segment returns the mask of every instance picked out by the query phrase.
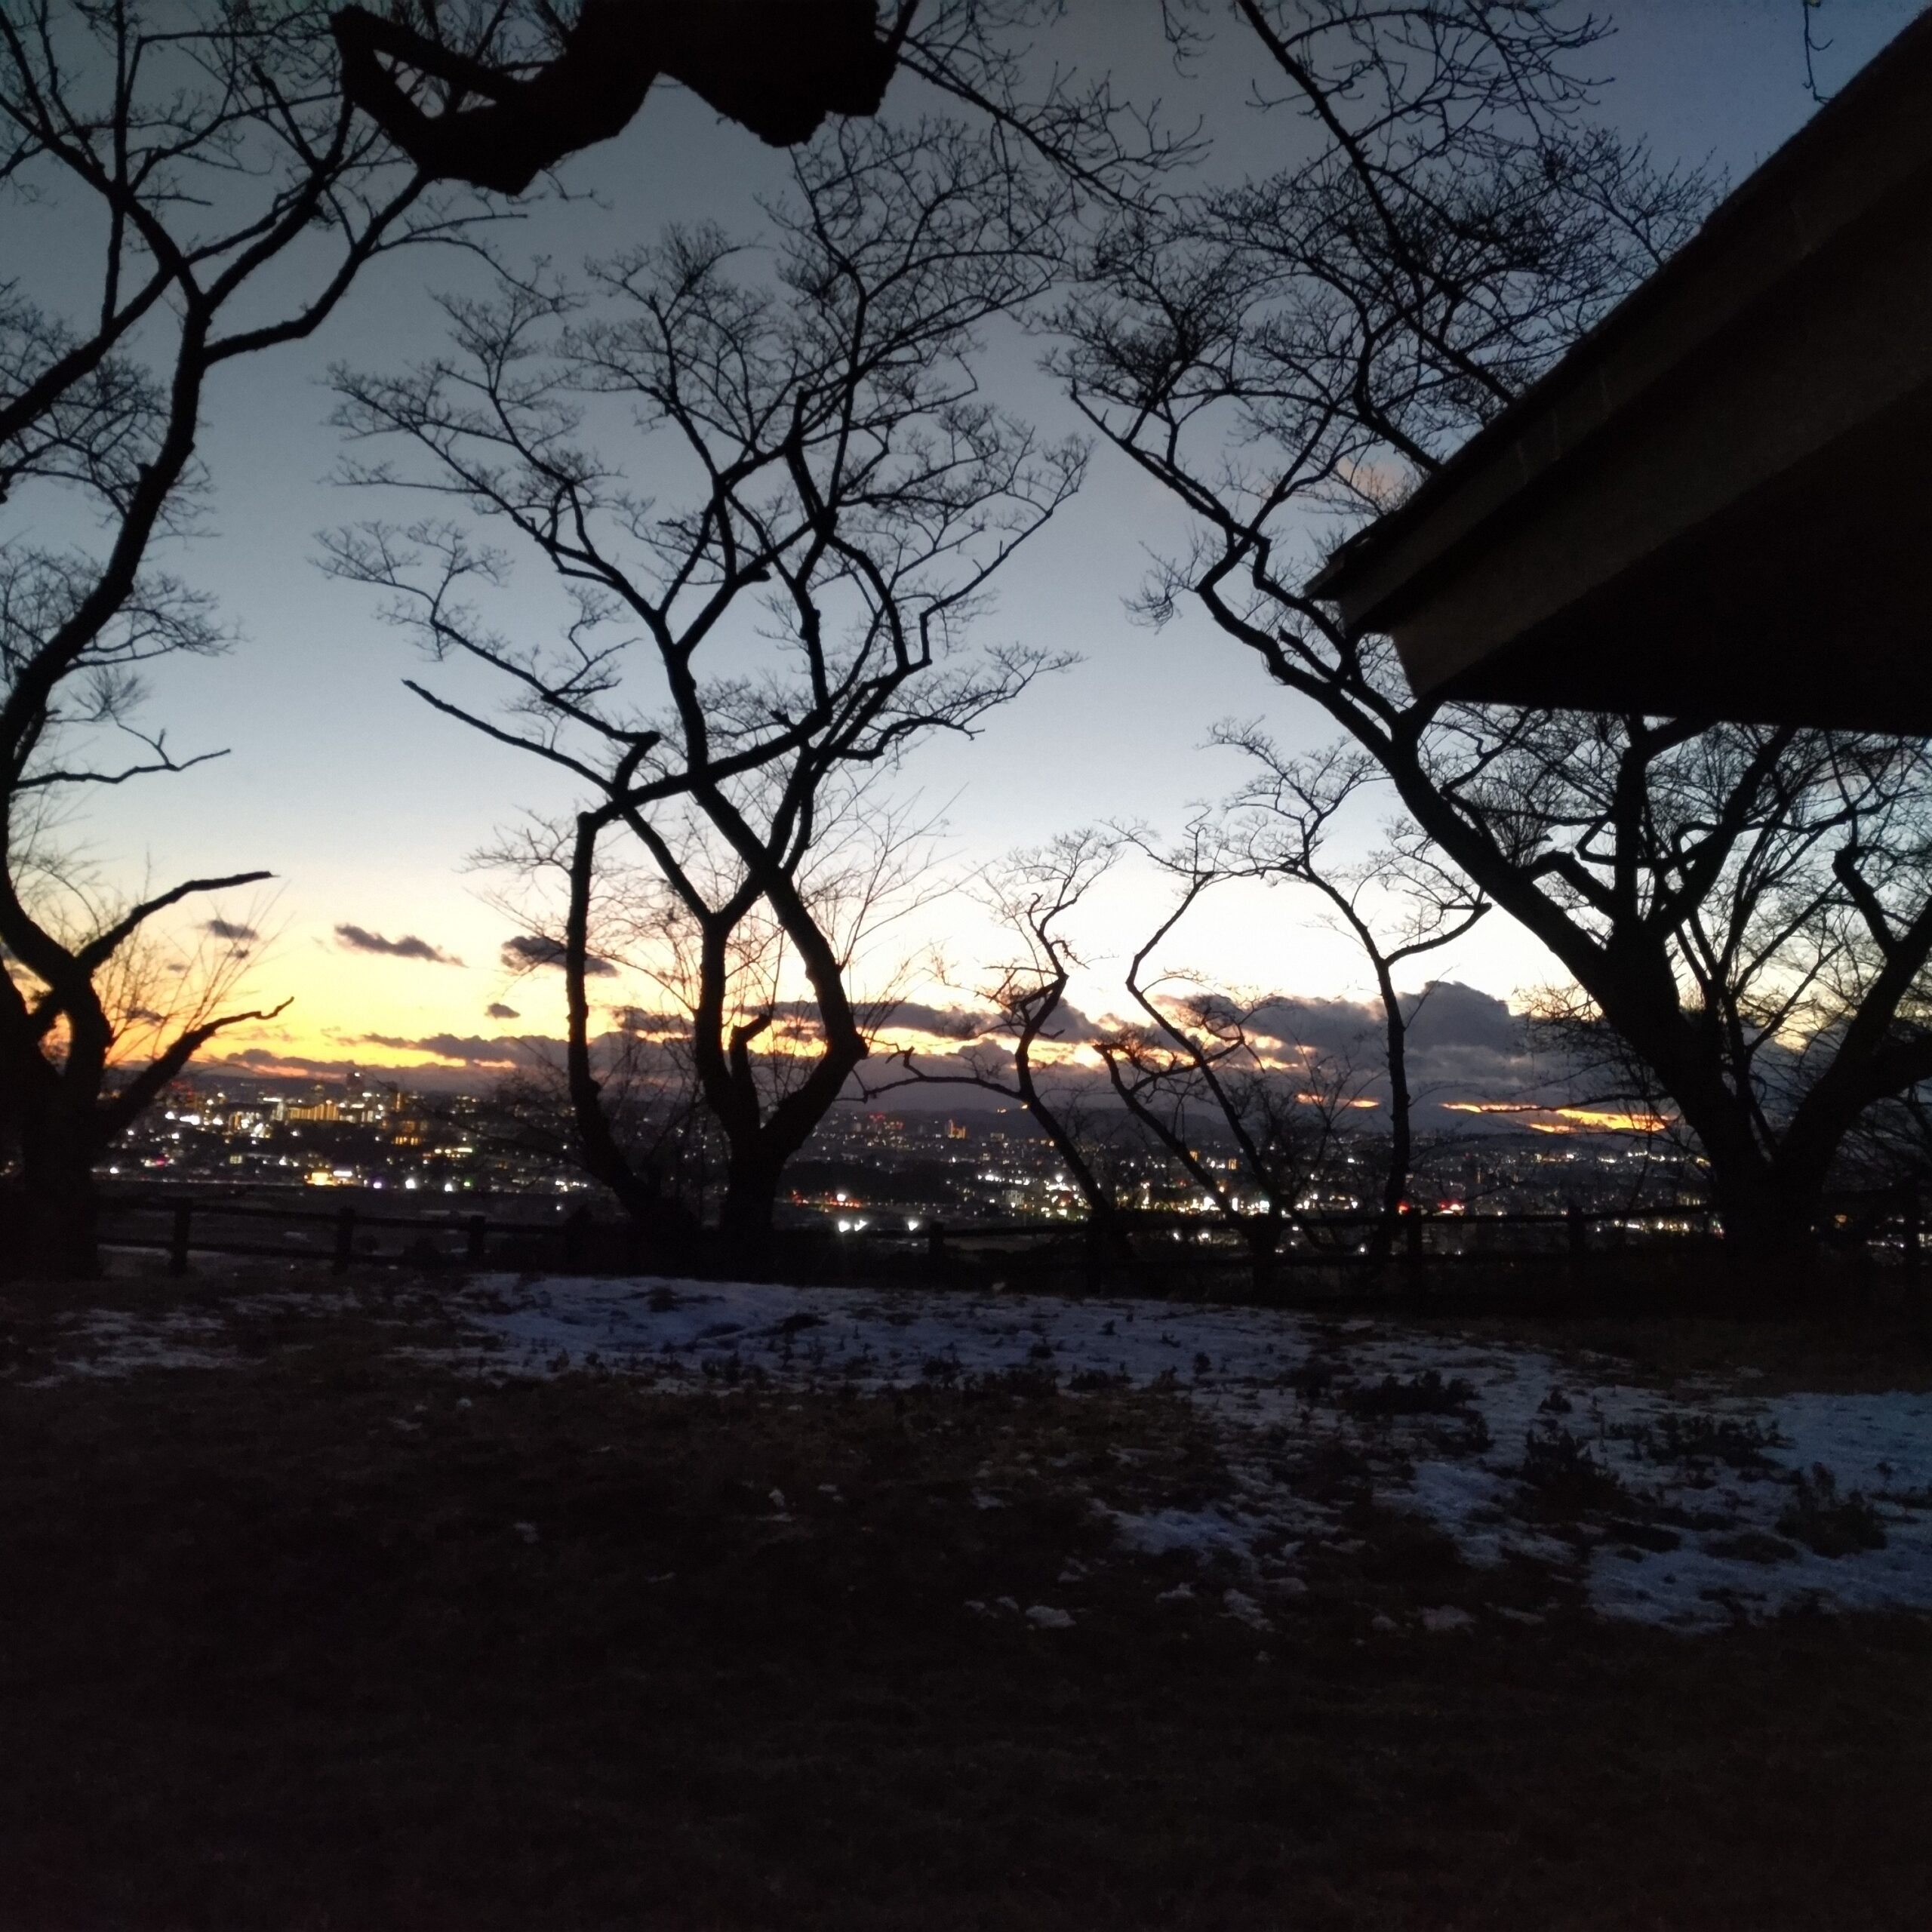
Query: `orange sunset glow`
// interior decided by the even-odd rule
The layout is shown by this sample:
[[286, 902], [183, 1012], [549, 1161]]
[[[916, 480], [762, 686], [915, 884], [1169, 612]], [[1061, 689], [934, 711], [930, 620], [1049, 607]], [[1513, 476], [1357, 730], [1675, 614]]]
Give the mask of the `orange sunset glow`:
[[1672, 1123], [1657, 1114], [1585, 1106], [1543, 1106], [1521, 1103], [1460, 1101], [1444, 1103], [1444, 1111], [1467, 1115], [1515, 1116], [1531, 1131], [1558, 1136], [1583, 1132], [1634, 1133], [1648, 1135], [1663, 1132]]

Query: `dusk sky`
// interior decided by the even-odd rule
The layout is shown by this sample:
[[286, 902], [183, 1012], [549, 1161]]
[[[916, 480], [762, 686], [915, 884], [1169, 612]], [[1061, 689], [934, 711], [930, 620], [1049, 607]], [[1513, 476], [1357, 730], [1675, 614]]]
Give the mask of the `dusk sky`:
[[[331, 362], [385, 370], [436, 349], [441, 325], [427, 292], [463, 285], [471, 269], [451, 255], [404, 254], [378, 267], [318, 343], [234, 368], [215, 386], [203, 451], [214, 481], [206, 537], [167, 560], [218, 597], [240, 640], [225, 659], [171, 664], [155, 680], [149, 715], [181, 752], [228, 746], [231, 755], [189, 775], [112, 794], [87, 823], [92, 852], [125, 884], [261, 865], [281, 882], [260, 898], [232, 895], [219, 912], [264, 934], [251, 994], [294, 1002], [278, 1023], [226, 1036], [227, 1052], [368, 1066], [422, 1063], [426, 1055], [389, 1042], [560, 1032], [561, 991], [555, 973], [512, 982], [498, 955], [518, 927], [467, 857], [525, 808], [555, 810], [571, 801], [550, 774], [433, 714], [401, 686], [423, 670], [407, 639], [379, 623], [371, 592], [325, 579], [315, 564], [318, 531], [387, 509], [329, 482], [340, 454], [325, 376]], [[1147, 557], [1180, 534], [1170, 503], [1102, 450], [1083, 493], [1001, 577], [989, 632], [1081, 654], [1078, 666], [1035, 688], [970, 743], [932, 743], [913, 756], [900, 786], [946, 823], [940, 858], [961, 876], [1010, 848], [1094, 820], [1134, 820], [1176, 829], [1190, 801], [1219, 796], [1238, 777], [1230, 757], [1199, 749], [1217, 720], [1264, 717], [1284, 743], [1313, 746], [1324, 735], [1202, 618], [1189, 612], [1158, 635], [1135, 626], [1123, 610]], [[1598, 54], [1605, 118], [1649, 138], [1659, 158], [1707, 162], [1740, 178], [1808, 115], [1797, 0], [1622, 0], [1618, 36]], [[755, 234], [757, 195], [779, 187], [786, 162], [685, 95], [661, 90], [628, 134], [568, 165], [569, 205], [537, 203], [497, 241], [507, 254], [544, 254], [561, 266], [654, 234], [666, 219], [703, 214]], [[1163, 96], [1177, 121], [1203, 116], [1218, 140], [1210, 166], [1223, 175], [1264, 166], [1291, 125], [1244, 107], [1241, 78], [1209, 62], [1188, 81], [1165, 68], [1153, 6], [1075, 0], [1064, 48], [1084, 66], [1111, 61], [1124, 91]], [[1365, 974], [1303, 898], [1261, 891], [1208, 907], [1175, 955], [1213, 961], [1223, 980], [1308, 997], [1361, 996]], [[1551, 964], [1500, 915], [1414, 977], [1451, 977], [1506, 998], [1553, 974]], [[1915, 0], [1836, 0], [1823, 11], [1821, 83], [1838, 87], [1919, 9]], [[1097, 1012], [1153, 901], [1146, 879], [1123, 875], [1085, 931], [1096, 973], [1075, 997]], [[942, 943], [962, 979], [995, 947], [957, 892], [894, 932], [897, 952]], [[1054, 433], [1071, 428], [1070, 412], [1033, 368], [1038, 343], [998, 343], [988, 383]], [[8, 264], [31, 281], [57, 281], [62, 230], [52, 209], [27, 213], [22, 230], [45, 259]], [[531, 626], [552, 621], [552, 587], [531, 565], [503, 611]], [[904, 83], [888, 112], [916, 107]]]

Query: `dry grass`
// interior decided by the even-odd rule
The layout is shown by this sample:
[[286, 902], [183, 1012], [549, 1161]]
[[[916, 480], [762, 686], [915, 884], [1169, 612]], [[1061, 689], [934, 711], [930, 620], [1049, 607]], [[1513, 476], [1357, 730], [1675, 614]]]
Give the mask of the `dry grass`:
[[[1898, 1925], [1921, 1924], [1932, 1873], [1932, 1632], [1921, 1620], [1804, 1619], [1703, 1640], [1598, 1625], [1561, 1608], [1534, 1628], [1488, 1617], [1463, 1634], [1423, 1635], [1415, 1608], [1457, 1603], [1470, 1580], [1443, 1538], [1361, 1503], [1344, 1548], [1307, 1564], [1308, 1594], [1269, 1602], [1269, 1635], [1222, 1613], [1217, 1579], [1185, 1558], [1124, 1555], [1092, 1506], [1219, 1494], [1217, 1451], [1183, 1402], [1144, 1394], [1044, 1395], [1023, 1380], [871, 1398], [664, 1397], [589, 1375], [497, 1386], [398, 1361], [395, 1343], [434, 1327], [434, 1297], [370, 1292], [346, 1310], [258, 1312], [242, 1325], [253, 1367], [8, 1388], [0, 1408], [0, 1921], [27, 1927]], [[7, 1339], [29, 1371], [44, 1358], [49, 1306], [13, 1306]], [[1000, 1599], [1069, 1608], [1072, 1629], [1036, 1631]]]

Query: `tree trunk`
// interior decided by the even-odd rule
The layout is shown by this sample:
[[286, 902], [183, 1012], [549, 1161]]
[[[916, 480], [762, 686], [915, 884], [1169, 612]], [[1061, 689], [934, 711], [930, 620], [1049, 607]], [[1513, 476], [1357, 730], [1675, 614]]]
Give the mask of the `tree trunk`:
[[20, 1171], [0, 1197], [0, 1274], [11, 1278], [72, 1281], [91, 1279], [100, 1272], [97, 1241], [98, 1204], [93, 1172], [91, 1137], [65, 1131], [63, 1123], [32, 1123], [23, 1149]]
[[616, 1195], [635, 1232], [640, 1254], [638, 1266], [651, 1272], [682, 1272], [692, 1265], [700, 1244], [700, 1230], [696, 1216], [673, 1194], [666, 1193], [661, 1176], [648, 1167], [641, 1172], [626, 1168], [620, 1175], [592, 1171]]
[[[1471, 825], [1438, 789], [1417, 752], [1420, 726], [1392, 748], [1318, 681], [1277, 672], [1281, 681], [1316, 698], [1381, 761], [1414, 819], [1470, 878], [1552, 952], [1588, 994], [1605, 1020], [1656, 1077], [1706, 1154], [1712, 1199], [1723, 1216], [1727, 1247], [1735, 1256], [1776, 1262], [1777, 1272], [1809, 1263], [1826, 1166], [1856, 1113], [1842, 1108], [1808, 1133], [1803, 1165], [1774, 1161], [1759, 1146], [1743, 1103], [1731, 1090], [1715, 1040], [1683, 1013], [1666, 934], [1643, 921], [1626, 922], [1599, 943], [1545, 893], [1535, 868], [1518, 865], [1483, 831]], [[1210, 600], [1218, 621], [1240, 636], [1239, 621]]]
[[774, 1260], [774, 1216], [784, 1163], [763, 1147], [731, 1150], [727, 1164], [726, 1190], [721, 1208], [718, 1232], [725, 1269], [757, 1280], [771, 1274]]
[[1088, 1214], [1088, 1269], [1090, 1279], [1097, 1279], [1103, 1268], [1124, 1272], [1134, 1266], [1134, 1252], [1111, 1190], [1086, 1157], [1056, 1110], [1039, 1095], [1029, 1063], [1023, 1051], [1017, 1066], [1018, 1094], [1030, 1118], [1038, 1124], [1066, 1167], [1081, 1195]]
[[1386, 1266], [1390, 1260], [1413, 1165], [1412, 1103], [1406, 1067], [1406, 1025], [1390, 972], [1378, 955], [1376, 964], [1384, 1008], [1386, 1063], [1390, 1085], [1391, 1144], [1380, 1216], [1372, 1238], [1371, 1262], [1377, 1269]]
[[1251, 1220], [1242, 1230], [1249, 1252], [1252, 1291], [1257, 1301], [1266, 1303], [1273, 1299], [1277, 1276], [1281, 1231], [1279, 1219], [1272, 1214], [1258, 1221]]
[[1721, 1217], [1726, 1257], [1734, 1268], [1748, 1270], [1750, 1278], [1744, 1285], [1753, 1290], [1789, 1291], [1810, 1278], [1816, 1252], [1816, 1222], [1822, 1210], [1821, 1189], [1797, 1184], [1767, 1164], [1759, 1163], [1755, 1171], [1723, 1173], [1714, 1161], [1710, 1169], [1711, 1195]]
[[587, 974], [589, 919], [598, 838], [608, 826], [609, 811], [579, 814], [571, 864], [565, 952], [568, 1017], [567, 1078], [583, 1167], [616, 1195], [646, 1251], [642, 1264], [654, 1269], [677, 1272], [691, 1266], [700, 1238], [697, 1218], [672, 1194], [667, 1197], [660, 1174], [635, 1163], [614, 1135], [591, 1063]]
[[1742, 1102], [1720, 1082], [1690, 1066], [1664, 1069], [1684, 1118], [1705, 1153], [1709, 1197], [1721, 1217], [1727, 1253], [1734, 1262], [1749, 1263], [1759, 1270], [1785, 1276], [1807, 1267], [1815, 1248], [1815, 1226], [1822, 1208], [1825, 1166], [1798, 1163], [1786, 1158], [1786, 1149], [1767, 1152], [1754, 1133]]

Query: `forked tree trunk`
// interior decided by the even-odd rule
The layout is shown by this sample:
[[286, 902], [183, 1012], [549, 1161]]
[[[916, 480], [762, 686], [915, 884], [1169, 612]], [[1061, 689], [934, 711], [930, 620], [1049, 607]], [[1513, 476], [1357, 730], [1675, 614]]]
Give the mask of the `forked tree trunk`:
[[700, 1244], [697, 1217], [663, 1186], [662, 1176], [648, 1164], [638, 1164], [620, 1143], [613, 1129], [592, 1064], [589, 1036], [588, 925], [598, 839], [615, 815], [612, 808], [578, 816], [571, 869], [564, 960], [568, 1008], [566, 1074], [582, 1166], [615, 1195], [646, 1249], [643, 1263], [655, 1271], [680, 1272], [691, 1264]]

